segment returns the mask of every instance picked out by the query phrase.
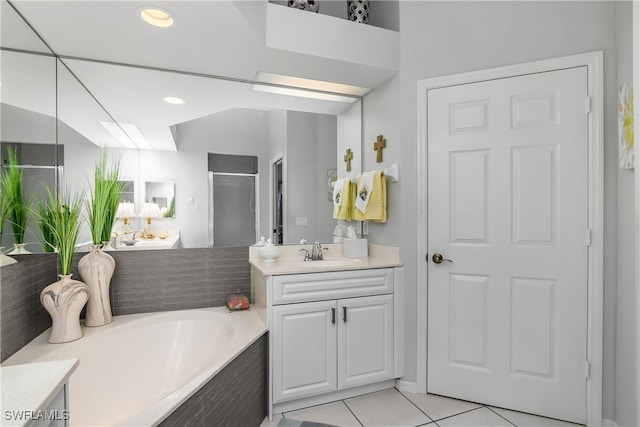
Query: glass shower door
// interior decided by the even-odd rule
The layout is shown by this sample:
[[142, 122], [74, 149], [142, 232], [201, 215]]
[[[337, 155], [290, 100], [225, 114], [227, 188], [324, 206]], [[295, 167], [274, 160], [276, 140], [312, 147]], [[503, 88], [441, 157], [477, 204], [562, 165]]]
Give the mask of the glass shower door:
[[218, 247], [249, 246], [254, 244], [257, 240], [256, 187], [256, 174], [227, 173], [209, 172], [210, 219], [209, 224], [209, 247]]

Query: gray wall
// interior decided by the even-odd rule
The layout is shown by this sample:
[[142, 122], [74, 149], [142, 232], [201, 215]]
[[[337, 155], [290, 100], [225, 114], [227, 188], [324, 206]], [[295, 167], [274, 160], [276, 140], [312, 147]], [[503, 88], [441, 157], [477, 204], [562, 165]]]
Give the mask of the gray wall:
[[[416, 82], [423, 79], [599, 50], [604, 50], [605, 106], [605, 172], [604, 311], [605, 320], [604, 343], [604, 385], [603, 418], [612, 419], [626, 410], [614, 407], [616, 350], [634, 358], [631, 344], [616, 348], [616, 314], [619, 308], [616, 298], [616, 287], [620, 276], [633, 274], [633, 263], [623, 262], [621, 266], [616, 258], [629, 248], [616, 237], [622, 234], [633, 236], [633, 227], [625, 222], [618, 225], [618, 192], [630, 193], [631, 189], [618, 182], [617, 154], [615, 29], [614, 2], [458, 2], [400, 2], [401, 58], [400, 73], [384, 85], [364, 98], [364, 169], [373, 169], [375, 164], [366, 148], [380, 132], [386, 135], [388, 147], [385, 151], [385, 163], [398, 162], [402, 165], [402, 180], [389, 188], [389, 220], [387, 224], [370, 226], [370, 240], [374, 243], [399, 246], [403, 255], [406, 281], [406, 323], [405, 380], [416, 381], [416, 351], [415, 344], [417, 244], [416, 187], [416, 113], [417, 109]], [[634, 321], [634, 309], [618, 312], [617, 333], [632, 334], [627, 329]]]
[[[250, 296], [250, 268], [248, 262], [248, 247], [236, 248], [190, 249], [109, 252], [117, 262], [110, 289], [113, 315], [225, 306], [227, 296], [238, 291]], [[49, 315], [40, 303], [39, 296], [43, 288], [57, 280], [57, 257], [53, 254], [16, 256], [18, 263], [2, 267], [0, 271], [0, 311], [1, 315], [0, 338], [0, 358], [2, 362], [52, 325]], [[78, 279], [77, 262], [83, 254], [79, 254], [74, 261], [73, 277]]]
[[[617, 261], [615, 326], [615, 421], [619, 427], [628, 427], [637, 426], [640, 422], [636, 417], [636, 408], [638, 400], [635, 382], [638, 356], [635, 349], [638, 332], [634, 319], [636, 298], [634, 265], [635, 261], [634, 208], [634, 170], [617, 170]], [[628, 1], [615, 1], [616, 57], [617, 83], [618, 88], [625, 83], [633, 83], [632, 14], [632, 3]]]

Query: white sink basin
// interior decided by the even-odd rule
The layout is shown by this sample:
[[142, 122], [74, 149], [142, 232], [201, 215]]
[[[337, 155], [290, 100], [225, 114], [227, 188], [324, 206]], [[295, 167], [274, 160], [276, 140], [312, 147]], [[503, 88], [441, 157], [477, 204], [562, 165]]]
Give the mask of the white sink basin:
[[308, 268], [312, 269], [321, 268], [335, 268], [351, 266], [358, 261], [355, 259], [343, 258], [345, 259], [330, 259], [310, 261], [298, 261], [297, 266], [304, 268]]
[[166, 240], [136, 240], [135, 245], [136, 246], [167, 246], [171, 243]]

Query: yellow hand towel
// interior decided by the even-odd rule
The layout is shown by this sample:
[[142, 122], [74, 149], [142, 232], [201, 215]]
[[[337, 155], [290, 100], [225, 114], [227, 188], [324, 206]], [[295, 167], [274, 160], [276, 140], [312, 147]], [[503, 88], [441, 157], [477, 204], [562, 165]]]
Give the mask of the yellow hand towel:
[[333, 196], [334, 206], [334, 213], [333, 218], [341, 220], [350, 221], [353, 219], [353, 202], [354, 198], [352, 195], [354, 187], [351, 182], [351, 178], [346, 178], [342, 179], [338, 179], [335, 183]]
[[[356, 220], [383, 223], [387, 222], [387, 206], [386, 179], [381, 171], [376, 171], [374, 175], [373, 185], [367, 206], [364, 213], [357, 209], [354, 209], [355, 213], [354, 218]], [[361, 176], [358, 176], [358, 181], [357, 188], [360, 188]]]

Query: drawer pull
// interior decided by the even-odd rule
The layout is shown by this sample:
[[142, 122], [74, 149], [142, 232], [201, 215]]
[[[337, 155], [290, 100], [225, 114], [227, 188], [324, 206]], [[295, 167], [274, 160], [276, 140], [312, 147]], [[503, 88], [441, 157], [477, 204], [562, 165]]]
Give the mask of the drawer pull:
[[343, 322], [347, 323], [347, 307], [345, 306], [343, 306]]
[[331, 320], [332, 324], [335, 324], [336, 318], [336, 310], [335, 308], [331, 308], [332, 315], [331, 316]]

